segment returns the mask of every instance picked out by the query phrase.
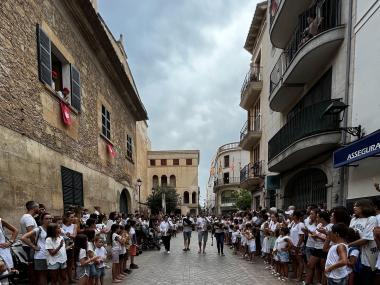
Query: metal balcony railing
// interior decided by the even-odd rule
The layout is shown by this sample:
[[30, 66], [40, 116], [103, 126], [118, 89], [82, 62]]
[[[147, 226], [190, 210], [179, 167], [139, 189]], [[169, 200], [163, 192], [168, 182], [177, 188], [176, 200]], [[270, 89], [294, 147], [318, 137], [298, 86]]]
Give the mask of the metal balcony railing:
[[257, 162], [252, 162], [243, 167], [240, 172], [240, 181], [241, 183], [249, 179], [263, 176], [263, 167], [265, 162], [263, 161], [259, 161]]
[[249, 116], [249, 118], [245, 123], [242, 128], [240, 134], [240, 141], [241, 141], [247, 136], [250, 131], [255, 132], [260, 132], [261, 130], [261, 115], [256, 115], [258, 116]]
[[299, 50], [303, 47], [314, 37], [321, 33], [337, 27], [341, 25], [341, 0], [318, 0], [315, 4], [299, 17], [298, 24], [288, 44], [275, 65], [270, 76], [270, 94], [277, 87]]
[[241, 90], [241, 98], [245, 97], [244, 96], [245, 91], [247, 90], [251, 82], [261, 82], [262, 80], [262, 67], [256, 66], [255, 66], [250, 69], [250, 71], [246, 74]]
[[270, 3], [270, 25], [272, 26], [274, 19], [283, 0], [271, 0]]
[[222, 196], [221, 201], [221, 203], [222, 205], [227, 204], [235, 204], [237, 200], [237, 198], [231, 197], [227, 197], [223, 198]]
[[224, 178], [215, 180], [214, 182], [214, 186], [220, 186], [232, 184], [240, 184], [240, 177], [227, 177], [229, 178]]
[[323, 116], [326, 109], [333, 100], [328, 100], [308, 106], [300, 110], [280, 129], [268, 143], [268, 158], [271, 160], [289, 146], [296, 141], [311, 135], [331, 131], [339, 130], [339, 114], [334, 114]]

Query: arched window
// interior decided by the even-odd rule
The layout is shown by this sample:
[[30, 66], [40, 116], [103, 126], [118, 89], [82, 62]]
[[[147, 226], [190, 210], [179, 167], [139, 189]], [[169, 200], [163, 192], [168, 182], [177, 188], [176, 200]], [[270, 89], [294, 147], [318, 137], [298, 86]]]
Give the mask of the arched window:
[[152, 179], [153, 181], [153, 183], [152, 184], [154, 189], [157, 189], [159, 185], [159, 179], [157, 175], [154, 175]]
[[195, 204], [197, 203], [196, 200], [197, 195], [196, 192], [192, 192], [192, 203]]
[[175, 175], [171, 175], [170, 178], [170, 186], [172, 187], [176, 187], [176, 176]]
[[161, 178], [161, 185], [162, 187], [166, 187], [168, 185], [167, 180], [167, 176], [166, 175], [162, 175]]
[[189, 192], [185, 191], [184, 194], [184, 201], [183, 199], [184, 203], [185, 204], [189, 204]]

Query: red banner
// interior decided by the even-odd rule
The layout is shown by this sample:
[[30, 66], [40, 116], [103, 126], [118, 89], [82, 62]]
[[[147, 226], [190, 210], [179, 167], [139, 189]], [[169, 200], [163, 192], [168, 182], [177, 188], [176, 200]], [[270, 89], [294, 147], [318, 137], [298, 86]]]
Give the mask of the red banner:
[[111, 144], [108, 144], [107, 146], [109, 154], [113, 157], [117, 156], [116, 155], [116, 152]]
[[60, 101], [60, 106], [63, 120], [64, 124], [70, 126], [73, 122], [70, 113], [70, 108], [62, 101]]

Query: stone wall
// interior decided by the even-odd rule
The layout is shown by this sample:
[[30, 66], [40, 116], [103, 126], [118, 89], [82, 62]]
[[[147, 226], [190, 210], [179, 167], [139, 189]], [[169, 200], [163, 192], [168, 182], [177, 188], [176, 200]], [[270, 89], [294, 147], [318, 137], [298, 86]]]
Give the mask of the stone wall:
[[[62, 197], [57, 169], [59, 165], [66, 165], [70, 168], [83, 173], [85, 198], [85, 206], [103, 205], [105, 209], [118, 209], [118, 193], [125, 185], [131, 187], [137, 178], [136, 164], [126, 159], [127, 145], [127, 133], [136, 143], [136, 119], [121, 97], [127, 95], [118, 89], [118, 85], [111, 79], [99, 57], [104, 51], [95, 48], [86, 41], [77, 22], [65, 8], [62, 1], [38, 0], [3, 0], [0, 4], [0, 112], [2, 165], [0, 177], [14, 177], [14, 180], [1, 180], [1, 215], [15, 209], [17, 213], [22, 212], [25, 201], [31, 199], [46, 203], [49, 208], [58, 213], [62, 210]], [[58, 99], [50, 87], [38, 80], [38, 60], [36, 27], [38, 23], [46, 33], [54, 45], [63, 55], [68, 60], [76, 66], [81, 75], [81, 112], [70, 111], [74, 122], [69, 128], [62, 123]], [[111, 115], [111, 140], [117, 153], [114, 159], [107, 152], [107, 141], [101, 137], [101, 108], [102, 104], [109, 108]]]

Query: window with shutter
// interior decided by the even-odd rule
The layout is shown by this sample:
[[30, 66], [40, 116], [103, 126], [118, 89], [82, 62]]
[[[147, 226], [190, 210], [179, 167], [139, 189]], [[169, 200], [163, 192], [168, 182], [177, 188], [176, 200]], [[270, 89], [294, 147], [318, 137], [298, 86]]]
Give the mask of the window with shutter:
[[80, 206], [84, 206], [83, 191], [83, 174], [65, 167], [61, 166], [62, 192], [63, 190], [63, 202], [65, 210], [71, 205]]
[[38, 26], [37, 25], [38, 45], [38, 49], [39, 71], [39, 77], [41, 81], [49, 85], [49, 87], [52, 83], [52, 72], [51, 51], [51, 42], [49, 38], [42, 29]]
[[81, 109], [81, 99], [80, 80], [80, 74], [79, 72], [74, 65], [71, 64], [71, 104], [76, 110], [80, 111]]
[[111, 140], [111, 129], [110, 116], [110, 112], [108, 111], [104, 105], [102, 105], [102, 132], [103, 136], [104, 136], [109, 140]]

